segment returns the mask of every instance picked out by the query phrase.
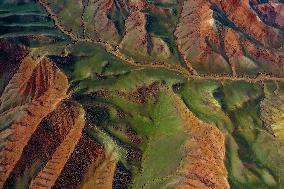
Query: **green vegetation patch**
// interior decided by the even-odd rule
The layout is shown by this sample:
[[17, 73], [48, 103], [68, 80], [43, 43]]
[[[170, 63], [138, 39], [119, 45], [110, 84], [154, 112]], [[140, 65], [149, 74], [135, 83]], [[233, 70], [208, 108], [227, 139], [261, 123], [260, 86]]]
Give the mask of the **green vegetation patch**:
[[176, 86], [177, 93], [181, 96], [184, 102], [192, 112], [193, 112], [202, 120], [211, 124], [215, 124], [218, 128], [224, 131], [233, 131], [233, 125], [227, 114], [223, 111], [222, 106], [219, 101], [214, 97], [220, 95], [217, 90], [221, 87], [221, 84], [218, 82], [210, 80], [192, 80], [181, 86]]

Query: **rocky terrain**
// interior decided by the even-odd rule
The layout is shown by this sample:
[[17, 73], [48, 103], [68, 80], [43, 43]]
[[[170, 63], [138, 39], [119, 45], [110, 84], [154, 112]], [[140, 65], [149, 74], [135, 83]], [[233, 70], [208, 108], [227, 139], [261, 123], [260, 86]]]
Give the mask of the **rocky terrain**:
[[283, 135], [284, 55], [284, 1], [272, 0], [263, 1], [251, 0], [39, 0], [6, 0], [0, 2], [0, 188], [12, 189], [37, 188], [97, 189], [124, 188], [144, 189], [175, 188], [179, 189], [188, 188], [212, 189], [243, 188], [275, 189], [284, 187], [283, 171], [284, 161]]
[[1, 164], [3, 172], [1, 172], [1, 186], [3, 186], [4, 182], [9, 174], [13, 169], [20, 157], [23, 149], [36, 129], [42, 119], [55, 109], [56, 105], [63, 99], [67, 89], [67, 78], [57, 69], [52, 67], [52, 63], [40, 57], [37, 59], [33, 59], [30, 57], [26, 57], [22, 62], [17, 73], [12, 77], [5, 89], [1, 97], [1, 119], [5, 120], [3, 127], [2, 125], [1, 137], [4, 142], [2, 144], [1, 155], [3, 159]]

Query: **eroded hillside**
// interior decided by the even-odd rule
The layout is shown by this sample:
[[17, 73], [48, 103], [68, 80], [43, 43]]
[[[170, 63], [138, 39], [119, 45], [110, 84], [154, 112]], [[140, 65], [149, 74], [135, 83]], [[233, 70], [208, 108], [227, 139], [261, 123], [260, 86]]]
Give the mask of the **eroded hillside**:
[[14, 0], [0, 2], [0, 162], [0, 187], [9, 189], [38, 188], [98, 189], [123, 188], [145, 189], [174, 188], [226, 189], [231, 188], [280, 188], [284, 187], [283, 110], [284, 81], [283, 72], [283, 36], [284, 18], [282, 1], [230, 0], [84, 0]]

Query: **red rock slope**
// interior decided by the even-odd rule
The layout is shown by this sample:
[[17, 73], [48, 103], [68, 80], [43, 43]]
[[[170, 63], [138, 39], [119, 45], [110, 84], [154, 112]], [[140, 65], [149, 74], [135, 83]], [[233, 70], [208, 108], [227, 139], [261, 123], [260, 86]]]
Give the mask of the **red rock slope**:
[[54, 110], [59, 102], [66, 97], [66, 93], [68, 84], [66, 76], [48, 60], [43, 57], [33, 58], [28, 56], [23, 60], [19, 69], [10, 81], [0, 99], [1, 100], [0, 111], [0, 119], [5, 119], [7, 124], [1, 128], [0, 137], [1, 142], [0, 157], [0, 187], [2, 187], [5, 181], [21, 156], [23, 149], [38, 126], [43, 118], [45, 117]]

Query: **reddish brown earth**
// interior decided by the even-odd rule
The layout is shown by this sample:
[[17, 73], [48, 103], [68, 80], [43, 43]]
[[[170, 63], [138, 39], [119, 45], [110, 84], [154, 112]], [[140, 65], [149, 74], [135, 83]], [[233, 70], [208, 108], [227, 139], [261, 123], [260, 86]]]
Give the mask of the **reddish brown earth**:
[[115, 173], [117, 161], [113, 155], [111, 154], [109, 154], [103, 161], [99, 166], [91, 167], [91, 168], [87, 174], [88, 178], [82, 183], [82, 189], [91, 189], [95, 188], [102, 189], [108, 189], [112, 188], [114, 175]]
[[[248, 0], [243, 1], [239, 0], [214, 1], [200, 0], [197, 1], [187, 0], [182, 5], [180, 18], [175, 33], [178, 46], [184, 58], [197, 72], [208, 73], [214, 73], [245, 74], [255, 74], [255, 72], [264, 70], [268, 73], [272, 73], [276, 75], [283, 75], [283, 52], [280, 50], [283, 46], [283, 35], [280, 30], [276, 27], [271, 26], [260, 19], [259, 15], [251, 8]], [[282, 13], [276, 12], [283, 8], [280, 8], [284, 5], [280, 3], [276, 5], [271, 2], [270, 7], [276, 7], [273, 13], [265, 13], [270, 16], [275, 14], [274, 22], [282, 22]], [[223, 20], [219, 20], [214, 17], [213, 13], [221, 15]], [[254, 6], [256, 10], [262, 9], [258, 6], [264, 6], [264, 4]], [[247, 43], [249, 43], [249, 49], [247, 49]]]
[[183, 178], [176, 188], [179, 189], [191, 189], [195, 188], [204, 189], [229, 189], [230, 187], [227, 178], [227, 172], [226, 168], [224, 164], [225, 156], [225, 138], [222, 132], [218, 130], [215, 126], [210, 125], [201, 121], [191, 112], [187, 108], [178, 97], [174, 96], [172, 100], [175, 102], [176, 108], [177, 110], [184, 120], [185, 125], [183, 126], [186, 128], [188, 135], [188, 139], [185, 145], [185, 149], [186, 157], [182, 166], [180, 170], [180, 174]]
[[186, 145], [186, 149], [188, 153], [184, 169], [185, 169], [185, 179], [178, 185], [177, 189], [189, 188], [216, 189], [226, 189], [230, 188], [227, 178], [227, 172], [224, 164], [225, 154], [224, 135], [216, 128], [207, 124], [201, 122], [193, 117], [189, 118], [191, 126], [189, 135], [190, 137]]
[[146, 29], [148, 23], [147, 20], [147, 14], [143, 11], [147, 9], [158, 12], [159, 13], [164, 14], [165, 12], [163, 9], [156, 7], [152, 4], [150, 4], [145, 1], [129, 1], [129, 15], [125, 21], [125, 32], [121, 42], [120, 43], [119, 48], [128, 55], [138, 57], [138, 59], [144, 58], [144, 60], [139, 60], [147, 62], [150, 56], [155, 57], [155, 60], [165, 60], [171, 56], [171, 52], [166, 42], [165, 42], [160, 38], [156, 36], [152, 36]]
[[255, 12], [251, 10], [249, 3], [249, 0], [228, 0], [224, 1], [218, 0], [214, 0], [216, 1], [212, 1], [217, 5], [219, 9], [223, 11], [229, 20], [235, 24], [237, 28], [246, 33], [250, 36], [254, 38], [256, 40], [265, 45], [268, 45], [274, 48], [278, 48], [282, 45], [278, 43], [283, 39], [280, 32], [274, 28], [267, 25], [260, 20]]
[[28, 52], [28, 50], [25, 46], [18, 44], [20, 43], [15, 40], [9, 39], [0, 39], [0, 72], [1, 80], [2, 80], [0, 84], [0, 94], [3, 92], [4, 88], [8, 83], [9, 81], [16, 72], [18, 70], [20, 63], [24, 57]]
[[276, 1], [271, 1], [271, 0], [266, 3], [260, 3], [256, 0], [250, 0], [250, 2], [252, 6], [255, 10], [258, 15], [259, 15], [261, 19], [271, 25], [275, 25], [283, 29], [284, 29], [284, 4]]
[[275, 22], [274, 20], [275, 24], [276, 24], [282, 29], [284, 29], [284, 5], [280, 3], [271, 3], [272, 6], [276, 15]]
[[[84, 127], [84, 113], [82, 109], [81, 108], [77, 108], [74, 112], [71, 112], [73, 115], [63, 118], [58, 124], [62, 124], [62, 129], [68, 128], [69, 125], [71, 125], [71, 129], [70, 130], [61, 143], [56, 149], [51, 158], [47, 163], [45, 166], [31, 183], [30, 189], [31, 188], [35, 189], [44, 188], [50, 188], [53, 186], [64, 167], [69, 158], [74, 150], [76, 145], [80, 139], [82, 134], [82, 130]], [[67, 121], [71, 119], [71, 123]]]
[[[54, 66], [52, 62], [42, 57], [34, 58], [27, 56], [22, 62], [19, 69], [9, 82], [1, 96], [0, 117], [7, 120], [8, 124], [4, 129], [3, 127], [0, 135], [2, 148], [0, 150], [0, 166], [1, 170], [0, 175], [0, 187], [2, 187], [4, 183], [20, 158], [24, 148], [39, 125], [42, 119], [55, 109], [59, 102], [66, 97], [67, 85], [67, 79], [65, 75]], [[10, 126], [8, 121], [8, 120], [10, 120]]]
[[[42, 6], [46, 9], [56, 22], [56, 26], [74, 39], [91, 42], [99, 41], [105, 44], [118, 47], [127, 55], [138, 57], [141, 62], [141, 58], [156, 57], [155, 61], [164, 61], [172, 55], [168, 44], [159, 37], [150, 35], [146, 30], [147, 24], [147, 15], [144, 10], [149, 10], [163, 14], [170, 12], [166, 9], [163, 9], [145, 1], [128, 1], [122, 0], [92, 1], [74, 2], [74, 6], [78, 6], [71, 8], [67, 6], [64, 6], [64, 3], [58, 4], [58, 2], [54, 0], [39, 0]], [[123, 21], [123, 26], [120, 26], [112, 20], [110, 15], [115, 15], [117, 14], [121, 14]], [[79, 24], [77, 19], [75, 19], [74, 23], [69, 23], [65, 20], [72, 20], [77, 14], [81, 14], [81, 20]], [[63, 18], [62, 16], [69, 12], [74, 12], [74, 15], [67, 14]], [[72, 27], [77, 28], [75, 32]]]
[[[107, 14], [113, 9], [115, 8], [115, 1], [113, 0], [100, 0], [95, 3], [95, 10], [98, 10], [95, 12], [94, 21], [94, 27], [96, 32], [104, 41], [108, 41], [113, 40], [111, 41], [116, 42], [120, 39], [119, 38], [118, 32], [113, 22], [110, 20], [109, 19]], [[118, 5], [122, 5], [123, 6], [121, 3], [117, 2]]]
[[[43, 119], [39, 126], [33, 134], [31, 138], [27, 144], [24, 148], [21, 157], [17, 163], [9, 179], [6, 181], [5, 188], [9, 188], [13, 187], [16, 183], [18, 178], [24, 175], [26, 170], [28, 170], [32, 167], [34, 163], [39, 162], [39, 167], [42, 167], [52, 156], [55, 151], [74, 125], [74, 117], [78, 111], [72, 102], [64, 101], [51, 113], [47, 117]], [[29, 174], [31, 178], [34, 177], [37, 172]], [[30, 182], [30, 180], [27, 181]]]
[[[66, 141], [72, 132], [72, 128], [76, 127], [75, 124], [78, 124], [78, 118], [80, 115], [80, 109], [73, 103], [69, 101], [63, 101], [56, 110], [49, 114], [41, 123], [37, 130], [35, 131], [30, 140], [24, 149], [21, 158], [17, 163], [10, 177], [6, 182], [4, 188], [9, 188], [14, 187], [19, 182], [19, 178], [23, 178], [28, 179], [26, 185], [32, 188], [66, 188], [75, 189], [80, 185], [86, 176], [85, 176], [90, 169], [96, 169], [101, 164], [104, 159], [104, 148], [88, 137], [87, 135], [80, 132], [76, 133], [81, 137], [79, 141], [76, 145], [76, 141], [71, 141], [66, 145]], [[39, 163], [39, 167], [42, 171], [39, 170], [33, 173], [31, 168], [35, 163]], [[55, 164], [50, 163], [52, 162], [58, 152], [60, 157]], [[73, 149], [75, 150], [70, 149], [70, 144], [77, 146]], [[30, 182], [34, 179], [32, 183]]]
[[102, 163], [105, 158], [104, 154], [104, 150], [102, 146], [97, 143], [88, 136], [85, 134], [83, 134], [77, 145], [74, 150], [61, 173], [57, 179], [54, 186], [51, 188], [56, 189], [66, 188], [71, 189], [75, 189], [79, 187], [84, 182], [85, 178], [89, 178], [87, 173], [91, 170], [95, 171], [97, 167]]
[[[180, 14], [176, 24], [171, 24], [178, 49], [186, 64], [188, 74], [202, 76], [207, 75], [218, 74], [218, 76], [227, 75], [228, 77], [255, 76], [259, 73], [271, 74], [275, 77], [280, 77], [284, 75], [283, 62], [283, 33], [280, 29], [283, 23], [283, 3], [276, 1], [269, 1], [269, 3], [261, 3], [255, 0], [227, 0], [223, 1], [217, 0], [186, 0], [177, 2]], [[83, 6], [79, 5], [78, 8], [82, 14], [82, 23], [78, 27], [83, 28], [85, 35], [78, 35], [69, 29], [67, 23], [63, 23], [54, 6], [54, 0], [40, 0], [41, 3], [51, 15], [54, 20], [57, 27], [74, 40], [99, 43], [105, 47], [107, 51], [119, 58], [133, 65], [149, 64], [149, 66], [161, 64], [163, 68], [171, 69], [171, 51], [167, 43], [160, 38], [147, 31], [148, 20], [146, 11], [150, 11], [164, 15], [171, 16], [169, 9], [144, 1], [120, 1], [116, 0], [91, 3], [84, 1]], [[123, 16], [123, 33], [119, 32], [117, 25], [109, 16], [117, 13], [121, 15], [123, 11], [128, 13]], [[177, 70], [186, 69], [180, 66]], [[97, 17], [101, 19], [92, 19], [92, 17]], [[247, 43], [249, 43], [249, 49], [247, 49]], [[169, 1], [171, 4], [176, 2]], [[104, 28], [108, 28], [107, 32]]]
[[[27, 168], [32, 166], [33, 161], [42, 155], [41, 161], [45, 164], [39, 174], [34, 178], [31, 188], [77, 188], [80, 183], [90, 175], [95, 177], [101, 187], [109, 188], [116, 166], [116, 161], [112, 158], [105, 158], [102, 147], [85, 135], [81, 136], [84, 125], [83, 113], [69, 107], [61, 109], [63, 105], [57, 106], [66, 96], [67, 84], [67, 78], [54, 64], [44, 57], [36, 57], [26, 56], [28, 50], [15, 42], [6, 40], [0, 40], [0, 74], [5, 76], [0, 91], [6, 86], [0, 100], [0, 121], [5, 120], [5, 124], [1, 124], [0, 133], [1, 146], [0, 153], [0, 187], [6, 182], [9, 175], [22, 175]], [[283, 65], [284, 56], [283, 49], [283, 35], [280, 30], [284, 25], [283, 3], [272, 1], [264, 4], [254, 0], [186, 0], [179, 2], [181, 12], [174, 34], [178, 48], [188, 67], [195, 74], [228, 74], [227, 78], [233, 80], [232, 76], [244, 74], [256, 74], [260, 72], [270, 73], [280, 77], [284, 74]], [[140, 0], [124, 1], [115, 0], [81, 1], [72, 0], [71, 5], [75, 5], [74, 20], [66, 19], [66, 12], [64, 3], [57, 10], [55, 0], [40, 1], [52, 16], [58, 28], [70, 35], [72, 39], [91, 42], [102, 41], [105, 46], [112, 44], [116, 45], [129, 56], [139, 56], [143, 58], [154, 55], [161, 59], [170, 57], [170, 51], [168, 45], [160, 38], [147, 32], [147, 17], [145, 9], [162, 14], [166, 13], [165, 9]], [[224, 136], [215, 128], [198, 120], [193, 114], [177, 102], [186, 123], [189, 139], [185, 149], [187, 153], [186, 162], [181, 172], [184, 179], [177, 188], [228, 188], [227, 174], [224, 164]], [[124, 22], [125, 31], [121, 36], [114, 23], [110, 18], [109, 14], [126, 8], [129, 13]], [[125, 98], [141, 103], [145, 102], [147, 94], [154, 89], [142, 88]], [[42, 127], [44, 117], [54, 127], [49, 137], [49, 130]], [[120, 54], [111, 52], [119, 58], [124, 59]], [[106, 166], [99, 166], [104, 159]], [[41, 146], [38, 154], [34, 152]], [[140, 65], [135, 62], [130, 62], [134, 65]], [[28, 157], [29, 152], [34, 155]], [[217, 18], [216, 14], [223, 18]], [[117, 93], [122, 96], [126, 94]], [[104, 178], [107, 182], [103, 183]]]
[[183, 1], [180, 17], [176, 28], [175, 35], [178, 47], [184, 59], [189, 67], [192, 67], [198, 71], [196, 72], [204, 72], [204, 71], [212, 73], [224, 72], [227, 73], [231, 71], [229, 64], [226, 60], [225, 57], [220, 54], [210, 46], [210, 43], [213, 43], [218, 49], [221, 48], [221, 42], [219, 39], [218, 29], [215, 25], [213, 17], [213, 12], [210, 8], [211, 4], [205, 0], [199, 0], [195, 1], [191, 0]]
[[122, 48], [132, 53], [136, 53], [138, 55], [143, 56], [148, 54], [148, 43], [149, 37], [148, 35], [145, 27], [146, 23], [146, 15], [138, 10], [134, 10], [126, 20], [125, 23], [126, 32], [124, 37], [120, 45], [121, 47]]

